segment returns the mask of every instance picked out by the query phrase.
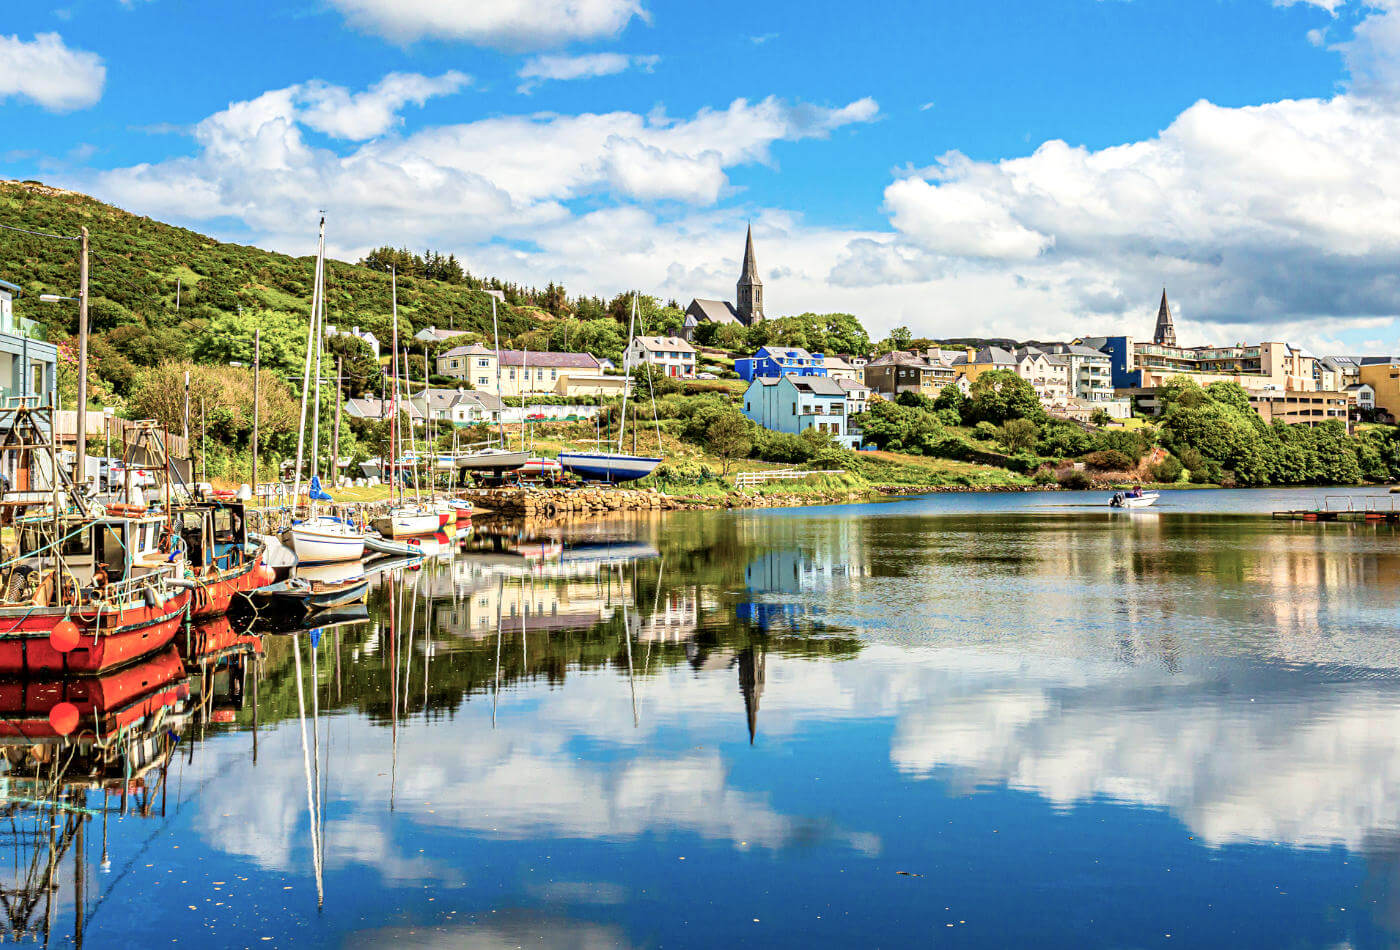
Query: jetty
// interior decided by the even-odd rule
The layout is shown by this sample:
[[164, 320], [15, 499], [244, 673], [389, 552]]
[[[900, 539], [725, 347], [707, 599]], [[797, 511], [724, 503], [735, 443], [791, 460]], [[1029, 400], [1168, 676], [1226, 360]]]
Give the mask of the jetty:
[[1388, 496], [1328, 496], [1324, 498], [1320, 507], [1274, 511], [1271, 516], [1277, 520], [1328, 522], [1351, 522], [1400, 524], [1400, 506], [1396, 497]]

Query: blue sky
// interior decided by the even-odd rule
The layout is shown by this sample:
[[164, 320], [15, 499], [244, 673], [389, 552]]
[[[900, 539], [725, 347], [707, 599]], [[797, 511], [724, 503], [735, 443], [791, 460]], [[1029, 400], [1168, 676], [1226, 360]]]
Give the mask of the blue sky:
[[877, 330], [903, 323], [922, 333], [1020, 336], [1149, 331], [1161, 285], [1169, 286], [1188, 340], [1290, 337], [1324, 349], [1398, 347], [1400, 228], [1386, 209], [1398, 204], [1400, 26], [1391, 1], [1270, 0], [992, 0], [980, 4], [668, 3], [645, 0], [316, 0], [284, 4], [178, 0], [80, 0], [10, 11], [0, 38], [0, 107], [8, 133], [0, 173], [92, 192], [131, 210], [284, 251], [309, 250], [318, 208], [328, 210], [330, 244], [348, 258], [379, 242], [454, 249], [475, 271], [607, 295], [632, 286], [676, 298], [731, 295], [746, 222], [753, 219], [772, 311], [850, 310]]

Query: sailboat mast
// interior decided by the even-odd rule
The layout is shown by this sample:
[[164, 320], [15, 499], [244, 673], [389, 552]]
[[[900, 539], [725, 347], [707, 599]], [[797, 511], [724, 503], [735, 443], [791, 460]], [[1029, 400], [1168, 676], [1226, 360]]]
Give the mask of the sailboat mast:
[[[323, 363], [325, 280], [324, 229], [321, 236], [318, 254], [318, 272], [320, 284], [319, 305], [313, 314], [313, 324], [315, 353], [314, 372], [314, 393], [312, 426], [311, 469], [312, 477], [319, 477], [319, 429], [321, 386]], [[315, 502], [309, 498], [309, 509]]]
[[504, 403], [501, 382], [501, 355], [497, 314], [496, 299], [495, 294], [488, 291], [491, 301], [491, 305], [493, 328], [493, 335], [496, 358], [496, 396], [501, 408], [497, 412], [498, 434], [502, 450], [506, 449], [503, 416]]
[[397, 343], [398, 339], [397, 326], [396, 268], [391, 264], [392, 329], [391, 334], [391, 373], [393, 380], [391, 395], [391, 421], [388, 474], [391, 479], [391, 501], [397, 487], [398, 501], [402, 501], [401, 483], [397, 469], [399, 433], [398, 428], [398, 397], [399, 393], [397, 363]]
[[526, 392], [528, 385], [528, 348], [524, 348], [522, 352], [521, 408], [521, 450], [526, 451]]
[[305, 444], [305, 429], [308, 404], [315, 324], [321, 284], [320, 277], [322, 250], [324, 243], [324, 216], [320, 222], [320, 233], [313, 285], [313, 298], [311, 310], [311, 321], [308, 329], [307, 350], [304, 369], [298, 432], [298, 439], [294, 477], [294, 491], [292, 497], [292, 507], [294, 513], [300, 490]]
[[617, 451], [620, 455], [623, 449], [623, 441], [625, 436], [627, 403], [631, 385], [630, 371], [631, 367], [631, 352], [637, 312], [637, 296], [634, 290], [628, 333], [628, 347], [625, 354], [624, 365], [624, 384]]

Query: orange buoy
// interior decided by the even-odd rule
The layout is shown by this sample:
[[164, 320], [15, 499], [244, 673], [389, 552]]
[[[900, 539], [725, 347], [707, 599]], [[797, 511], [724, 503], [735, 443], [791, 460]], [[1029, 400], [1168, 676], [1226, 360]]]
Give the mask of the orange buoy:
[[66, 653], [72, 650], [78, 645], [80, 634], [78, 626], [69, 620], [65, 619], [56, 623], [49, 636], [49, 643], [57, 652]]
[[67, 701], [56, 704], [51, 710], [48, 717], [50, 724], [55, 731], [62, 735], [68, 735], [77, 727], [79, 720], [79, 711], [75, 705]]

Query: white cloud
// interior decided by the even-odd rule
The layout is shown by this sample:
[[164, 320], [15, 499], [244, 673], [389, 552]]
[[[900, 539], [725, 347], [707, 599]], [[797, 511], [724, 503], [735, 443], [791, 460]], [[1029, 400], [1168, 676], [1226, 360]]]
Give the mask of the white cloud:
[[758, 102], [736, 100], [723, 110], [704, 109], [688, 119], [620, 112], [601, 114], [512, 116], [427, 128], [402, 137], [375, 137], [345, 153], [314, 146], [304, 136], [305, 125], [350, 138], [392, 124], [393, 109], [406, 98], [405, 83], [417, 91], [441, 81], [399, 76], [389, 91], [380, 87], [357, 95], [336, 87], [297, 85], [237, 103], [197, 124], [194, 133], [197, 151], [191, 156], [97, 173], [90, 185], [100, 194], [145, 212], [195, 222], [228, 216], [245, 222], [253, 238], [280, 247], [304, 247], [309, 207], [330, 209], [340, 245], [356, 248], [384, 240], [384, 233], [399, 233], [412, 240], [465, 245], [500, 235], [521, 235], [569, 217], [563, 203], [586, 196], [606, 196], [615, 201], [679, 201], [697, 205], [713, 204], [729, 187], [726, 168], [769, 161], [772, 143], [825, 136], [838, 127], [873, 119], [879, 108], [867, 98], [834, 109], [768, 98]]
[[557, 47], [573, 41], [594, 40], [617, 35], [633, 18], [647, 15], [638, 0], [497, 0], [487, 3], [476, 0], [330, 0], [353, 24], [397, 42], [409, 42], [424, 38], [463, 41], [473, 44], [516, 51]]
[[302, 124], [336, 138], [352, 140], [365, 140], [383, 135], [401, 122], [398, 112], [407, 104], [422, 106], [429, 98], [457, 92], [470, 82], [470, 77], [456, 71], [450, 71], [434, 79], [416, 74], [391, 73], [365, 92], [351, 94], [346, 89], [321, 82], [302, 84], [298, 97], [302, 107], [299, 117]]
[[59, 33], [44, 33], [27, 42], [20, 39], [18, 35], [0, 36], [0, 102], [10, 97], [26, 98], [51, 111], [62, 112], [88, 107], [100, 101], [105, 83], [106, 69], [100, 57], [96, 53], [68, 48]]
[[1335, 16], [1338, 10], [1346, 4], [1347, 0], [1273, 0], [1273, 5], [1277, 7], [1290, 7], [1298, 4], [1320, 7]]
[[528, 60], [519, 70], [518, 75], [523, 81], [518, 88], [519, 92], [528, 93], [545, 81], [565, 81], [613, 75], [623, 72], [632, 67], [640, 68], [650, 72], [660, 60], [655, 55], [633, 56], [617, 53], [596, 53], [572, 56], [566, 55], [540, 55]]

